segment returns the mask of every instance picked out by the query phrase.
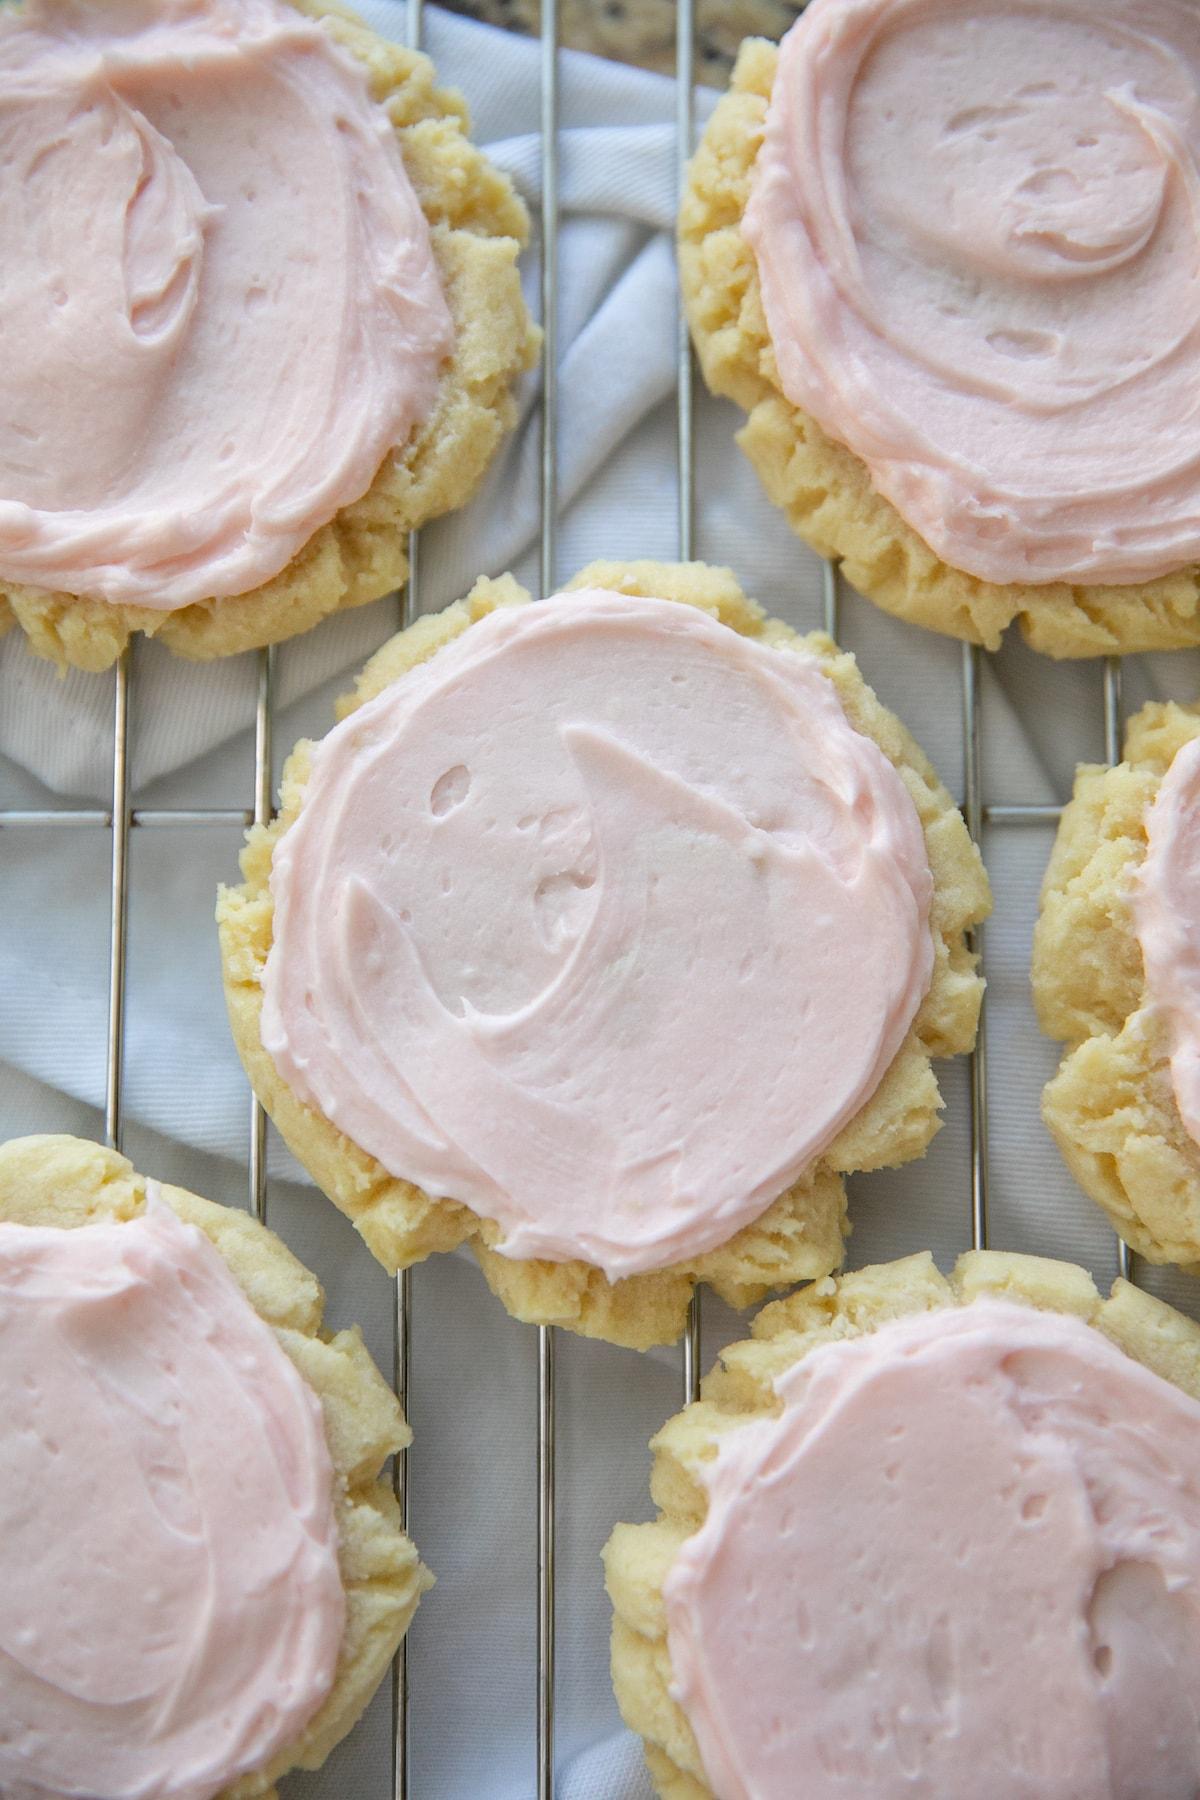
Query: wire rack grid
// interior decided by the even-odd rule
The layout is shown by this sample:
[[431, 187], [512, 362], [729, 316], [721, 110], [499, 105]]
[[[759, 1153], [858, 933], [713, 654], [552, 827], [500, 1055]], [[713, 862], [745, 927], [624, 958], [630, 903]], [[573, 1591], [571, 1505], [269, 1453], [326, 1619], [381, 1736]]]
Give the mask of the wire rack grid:
[[[122, 1140], [130, 833], [181, 826], [243, 827], [270, 820], [276, 653], [258, 651], [252, 788], [245, 808], [134, 809], [131, 803], [129, 744], [134, 721], [135, 659], [131, 649], [122, 655], [113, 676], [111, 801], [106, 809], [9, 808], [0, 812], [0, 829], [97, 829], [110, 835], [109, 949], [104, 1128], [108, 1143], [119, 1149]], [[559, 60], [557, 0], [542, 0], [540, 33], [541, 125], [540, 293], [544, 343], [540, 408], [540, 583], [543, 594], [555, 588], [558, 509], [558, 234]], [[555, 1331], [539, 1329], [531, 1453], [536, 1457], [536, 1516], [529, 1525], [536, 1538], [536, 1694], [531, 1711], [538, 1800], [552, 1800], [555, 1792], [555, 1574], [556, 1478]], [[985, 805], [980, 710], [984, 651], [963, 645], [961, 656], [963, 811], [972, 836], [981, 844], [985, 827], [1053, 826], [1061, 806], [1019, 802]], [[986, 1009], [970, 1066], [970, 1180], [964, 1199], [964, 1239], [979, 1249], [989, 1241], [989, 1122]], [[677, 319], [676, 439], [678, 467], [677, 553], [684, 561], [693, 555], [695, 540], [694, 364], [682, 310]], [[694, 143], [695, 41], [694, 0], [676, 0], [675, 175], [681, 188]], [[392, 1800], [407, 1800], [410, 1792], [408, 1657], [403, 1645], [392, 1668]], [[396, 1392], [407, 1410], [414, 1377], [412, 1352], [413, 1276], [404, 1270], [395, 1283], [392, 1373]], [[266, 1117], [256, 1099], [250, 1098], [247, 1151], [247, 1205], [257, 1219], [267, 1219]], [[1119, 760], [1122, 723], [1122, 664], [1111, 657], [1102, 663], [1099, 695], [1106, 760]], [[703, 1360], [701, 1298], [693, 1300], [680, 1355], [681, 1399], [696, 1398]], [[397, 603], [399, 624], [407, 625], [420, 613], [420, 546], [415, 533], [409, 543], [410, 575]], [[823, 569], [823, 624], [837, 638], [842, 603], [838, 569], [830, 562]], [[407, 1452], [395, 1459], [394, 1489], [407, 1525]], [[408, 36], [414, 48], [422, 41], [423, 0], [407, 0]], [[1119, 1273], [1133, 1278], [1132, 1260], [1125, 1244], [1117, 1245]]]

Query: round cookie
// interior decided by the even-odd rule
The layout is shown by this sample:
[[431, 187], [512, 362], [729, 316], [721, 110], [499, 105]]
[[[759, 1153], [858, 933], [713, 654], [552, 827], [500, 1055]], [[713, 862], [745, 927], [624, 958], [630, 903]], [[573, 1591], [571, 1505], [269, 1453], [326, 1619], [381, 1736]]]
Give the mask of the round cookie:
[[286, 565], [251, 589], [180, 604], [173, 610], [0, 578], [0, 632], [14, 624], [24, 631], [33, 651], [62, 665], [100, 671], [115, 661], [135, 631], [157, 638], [179, 655], [204, 661], [273, 643], [302, 632], [344, 607], [366, 604], [394, 590], [406, 580], [407, 532], [466, 503], [504, 435], [516, 421], [513, 381], [535, 361], [540, 336], [525, 307], [516, 264], [528, 236], [528, 214], [510, 183], [469, 140], [467, 110], [457, 93], [438, 88], [429, 58], [382, 40], [341, 7], [318, 0], [288, 0], [299, 14], [323, 22], [333, 41], [366, 68], [371, 101], [386, 110], [424, 221], [453, 331], [452, 347], [439, 368], [433, 404], [403, 441], [386, 453], [367, 489], [315, 529]]
[[[1200, 641], [1200, 573], [1194, 563], [1130, 585], [1070, 580], [989, 580], [963, 571], [936, 553], [874, 484], [866, 463], [787, 397], [768, 327], [758, 263], [743, 229], [781, 53], [769, 42], [749, 38], [742, 46], [729, 91], [716, 106], [690, 167], [679, 219], [679, 260], [686, 311], [705, 379], [712, 392], [729, 397], [749, 415], [737, 438], [768, 493], [795, 531], [822, 555], [838, 560], [849, 583], [883, 609], [919, 625], [994, 649], [1014, 619], [1035, 649], [1060, 658], [1189, 646]], [[986, 129], [984, 95], [961, 129]], [[984, 59], [976, 66], [985, 84], [996, 72]], [[970, 289], [971, 253], [963, 251], [964, 285]], [[860, 6], [846, 28], [847, 41], [854, 37]], [[937, 222], [927, 211], [924, 221], [936, 235]], [[988, 269], [987, 252], [980, 249], [980, 267]], [[977, 195], [963, 217], [974, 218]], [[829, 86], [830, 105], [842, 90]], [[1075, 274], [1088, 259], [1081, 251]]]
[[[330, 1336], [322, 1327], [323, 1294], [316, 1280], [274, 1235], [245, 1214], [164, 1185], [156, 1193], [178, 1219], [204, 1233], [246, 1298], [319, 1401], [334, 1478], [333, 1500], [345, 1610], [343, 1631], [332, 1687], [297, 1741], [223, 1790], [219, 1800], [274, 1800], [277, 1781], [291, 1769], [316, 1769], [354, 1725], [376, 1690], [431, 1578], [402, 1529], [391, 1487], [379, 1478], [384, 1461], [411, 1440], [398, 1403], [372, 1362], [357, 1328]], [[122, 1155], [93, 1143], [64, 1136], [37, 1136], [0, 1145], [0, 1222], [70, 1231], [87, 1225], [118, 1224], [141, 1217], [147, 1206], [147, 1184]], [[85, 1469], [67, 1471], [71, 1479], [86, 1480]]]
[[[603, 1554], [613, 1610], [612, 1674], [624, 1720], [641, 1737], [656, 1792], [666, 1800], [732, 1800], [790, 1794], [797, 1765], [811, 1794], [894, 1795], [911, 1785], [932, 1796], [986, 1793], [1143, 1795], [1146, 1761], [1174, 1776], [1197, 1751], [1187, 1700], [1159, 1737], [1145, 1680], [1151, 1652], [1137, 1636], [1144, 1603], [1173, 1605], [1136, 1592], [1137, 1556], [1159, 1557], [1139, 1529], [1195, 1557], [1194, 1489], [1176, 1499], [1175, 1445], [1162, 1443], [1162, 1417], [1194, 1416], [1200, 1395], [1200, 1326], [1120, 1280], [1106, 1300], [1077, 1265], [999, 1252], [969, 1252], [946, 1279], [926, 1253], [819, 1282], [761, 1311], [749, 1339], [727, 1348], [692, 1403], [653, 1438], [655, 1520], [616, 1526]], [[1153, 1406], [1160, 1462], [1136, 1444], [1109, 1469], [1114, 1397], [1132, 1385], [1139, 1432]], [[1112, 1676], [1119, 1730], [1107, 1743], [1095, 1707]], [[1134, 1564], [1105, 1564], [1108, 1529], [1134, 1545]], [[1028, 1680], [1035, 1666], [1050, 1697], [1035, 1722]], [[1194, 1618], [1171, 1643], [1194, 1658], [1199, 1645]], [[777, 1567], [754, 1555], [762, 1541], [788, 1546]], [[1166, 1529], [1155, 1506], [1179, 1504], [1179, 1535]], [[1163, 1692], [1185, 1683], [1172, 1665], [1161, 1670]], [[1082, 1389], [1071, 1376], [1081, 1355], [1091, 1371]], [[956, 1785], [955, 1764], [967, 1759], [973, 1776]], [[1196, 1459], [1187, 1440], [1177, 1447], [1181, 1465]], [[910, 1559], [928, 1582], [914, 1593]], [[1142, 1478], [1159, 1485], [1146, 1510]], [[1061, 1729], [1072, 1707], [1079, 1730]]]
[[[966, 1051], [974, 1037], [982, 988], [966, 936], [990, 905], [986, 877], [959, 814], [919, 749], [863, 682], [852, 659], [819, 634], [801, 640], [746, 599], [730, 572], [701, 565], [603, 564], [590, 565], [569, 586], [566, 594], [586, 590], [693, 606], [743, 637], [784, 653], [789, 643], [816, 659], [853, 731], [877, 745], [908, 790], [933, 883], [928, 928], [933, 954], [928, 987], [894, 1056], [866, 1101], [812, 1162], [754, 1217], [700, 1253], [609, 1280], [597, 1258], [501, 1255], [496, 1223], [453, 1198], [440, 1198], [393, 1174], [289, 1086], [263, 1040], [264, 974], [274, 939], [273, 859], [303, 809], [315, 746], [298, 744], [283, 773], [280, 816], [267, 828], [250, 831], [242, 860], [244, 884], [220, 894], [218, 913], [226, 995], [234, 1037], [251, 1081], [289, 1146], [389, 1271], [470, 1242], [492, 1287], [513, 1315], [640, 1348], [678, 1337], [695, 1283], [706, 1281], [733, 1304], [747, 1305], [773, 1288], [828, 1271], [841, 1261], [844, 1208], [843, 1174], [900, 1163], [922, 1153], [937, 1127], [940, 1097], [929, 1059]], [[480, 581], [466, 600], [398, 635], [372, 659], [338, 713], [345, 719], [501, 608], [524, 607], [530, 597], [510, 578]], [[438, 781], [430, 807], [437, 813], [444, 803]]]
[[1176, 1263], [1200, 1274], [1200, 1150], [1182, 1120], [1172, 1078], [1170, 1024], [1162, 1009], [1152, 1004], [1135, 919], [1136, 882], [1147, 855], [1147, 820], [1159, 789], [1178, 752], [1200, 735], [1200, 710], [1171, 703], [1145, 706], [1128, 724], [1122, 763], [1115, 767], [1081, 766], [1072, 799], [1063, 814], [1043, 885], [1032, 959], [1033, 992], [1042, 1029], [1069, 1047], [1058, 1072], [1044, 1091], [1042, 1114], [1079, 1184], [1101, 1205], [1126, 1243], [1153, 1263]]

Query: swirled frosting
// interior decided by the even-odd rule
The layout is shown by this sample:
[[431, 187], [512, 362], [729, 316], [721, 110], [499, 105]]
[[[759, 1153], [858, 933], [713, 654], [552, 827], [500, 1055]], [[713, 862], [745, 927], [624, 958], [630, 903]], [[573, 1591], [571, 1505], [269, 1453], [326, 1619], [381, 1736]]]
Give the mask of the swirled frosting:
[[295, 1741], [331, 1687], [345, 1620], [328, 1457], [319, 1403], [199, 1229], [183, 1224], [151, 1189], [143, 1217], [68, 1230], [0, 1224], [0, 1350], [4, 1421], [0, 1454], [0, 1791], [10, 1800], [206, 1800]]
[[279, 0], [128, 0], [100, 7], [85, 0], [31, 0], [0, 12], [0, 318], [3, 322], [4, 406], [0, 413], [0, 579], [169, 611], [208, 597], [245, 593], [279, 573], [319, 527], [368, 489], [385, 457], [429, 412], [452, 333], [428, 232], [385, 111], [368, 97], [366, 73], [320, 25]]
[[1182, 1120], [1190, 1136], [1200, 1144], [1200, 739], [1192, 739], [1178, 750], [1161, 783], [1147, 818], [1148, 849], [1138, 877], [1134, 908], [1137, 934], [1142, 952], [1149, 1002], [1165, 1015], [1172, 1041], [1171, 1068], [1174, 1091]]
[[866, 463], [876, 487], [945, 562], [989, 581], [1129, 583], [1163, 575], [1200, 559], [1200, 95], [1200, 52], [1191, 0], [1050, 0], [1006, 5], [984, 0], [814, 0], [783, 42], [744, 227], [757, 261], [768, 326], [784, 393]]
[[1004, 1800], [1191, 1800], [1200, 1789], [1200, 1406], [1075, 1318], [982, 1299], [818, 1348], [777, 1381], [783, 1413], [730, 1432], [703, 1476], [710, 1495], [706, 1522], [680, 1549], [664, 1582], [673, 1689], [695, 1733], [710, 1788], [726, 1800], [895, 1800], [1004, 1796]]
[[590, 590], [494, 612], [344, 721], [317, 748], [301, 812], [273, 853], [274, 937], [264, 976], [262, 1039], [285, 1082], [392, 1172], [497, 1223], [504, 1255], [592, 1262], [614, 1278], [697, 1257], [757, 1217], [820, 1153], [875, 1089], [911, 1024], [931, 977], [930, 873], [917, 812], [899, 776], [874, 743], [851, 728], [832, 685], [811, 657], [745, 639], [690, 605]]

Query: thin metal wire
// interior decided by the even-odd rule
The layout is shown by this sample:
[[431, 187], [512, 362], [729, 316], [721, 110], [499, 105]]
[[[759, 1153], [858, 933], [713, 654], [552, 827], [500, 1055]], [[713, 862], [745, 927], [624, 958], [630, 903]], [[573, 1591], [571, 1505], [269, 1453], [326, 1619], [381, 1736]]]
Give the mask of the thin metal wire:
[[[253, 822], [254, 812], [244, 809], [176, 809], [150, 808], [130, 810], [128, 816], [130, 828], [201, 826], [245, 827]], [[112, 812], [101, 809], [15, 809], [0, 813], [0, 828], [86, 827], [109, 829], [113, 821]]]
[[1013, 826], [1053, 824], [1059, 821], [1063, 808], [1057, 804], [1016, 803], [987, 805], [982, 808], [982, 818], [985, 825], [1009, 825]]
[[554, 1328], [538, 1326], [538, 1559], [538, 1646], [537, 1669], [538, 1711], [538, 1751], [537, 1784], [538, 1800], [553, 1800], [555, 1789], [555, 1672], [556, 1650], [555, 1569], [556, 1542], [555, 1479], [556, 1437], [555, 1389], [556, 1349]]
[[[410, 1785], [409, 1729], [410, 1702], [409, 1647], [407, 1634], [399, 1645], [392, 1666], [392, 1800], [408, 1800]], [[394, 1284], [392, 1385], [404, 1413], [408, 1418], [412, 1365], [412, 1325], [413, 1283], [411, 1267], [398, 1271]], [[419, 616], [419, 533], [411, 531], [407, 543], [408, 576], [399, 596], [399, 625], [404, 630]], [[407, 1445], [396, 1452], [393, 1461], [393, 1490], [399, 1511], [402, 1530], [409, 1531], [409, 1469]], [[421, 0], [409, 0], [409, 37], [412, 48], [419, 48], [422, 10]]]
[[[969, 1060], [970, 1110], [970, 1234], [973, 1249], [987, 1248], [989, 1233], [989, 1185], [986, 996], [981, 1006], [975, 1046]], [[982, 653], [976, 645], [962, 645], [962, 715], [964, 770], [964, 814], [970, 834], [982, 851], [983, 826], [981, 718], [980, 690]], [[978, 927], [972, 935], [972, 947], [979, 953], [981, 972], [983, 967], [983, 932]]]
[[[680, 296], [676, 317], [677, 353], [678, 552], [681, 560], [689, 561], [694, 557], [695, 521], [694, 364], [688, 325]], [[694, 141], [695, 29], [693, 0], [677, 0], [675, 59], [675, 126], [677, 211], [683, 196]]]
[[[411, 1269], [405, 1269], [396, 1277], [395, 1296], [396, 1302], [393, 1364], [394, 1388], [407, 1417], [407, 1401], [411, 1377]], [[402, 1528], [407, 1531], [409, 1517], [408, 1474], [408, 1452], [406, 1446], [397, 1453], [394, 1464], [394, 1491], [400, 1511]]]
[[[409, 1728], [410, 1698], [408, 1635], [399, 1644], [392, 1667], [392, 1800], [408, 1800], [410, 1785]], [[408, 1416], [412, 1361], [412, 1271], [408, 1267], [397, 1273], [394, 1286], [392, 1386], [407, 1420]], [[419, 534], [411, 530], [407, 544], [408, 574], [399, 599], [400, 627], [405, 630], [419, 615]], [[409, 1528], [408, 1446], [397, 1451], [393, 1459], [393, 1489], [403, 1531]], [[406, 27], [409, 48], [420, 50], [423, 32], [423, 0], [408, 0]]]
[[837, 562], [827, 558], [823, 564], [823, 580], [822, 599], [823, 627], [827, 635], [836, 642], [840, 627], [840, 608], [841, 590], [840, 567]]
[[408, 0], [406, 26], [408, 45], [415, 50], [420, 49], [423, 31], [423, 0]]
[[1105, 658], [1103, 676], [1105, 759], [1111, 766], [1121, 761], [1121, 741], [1123, 726], [1123, 675], [1121, 659], [1115, 655]]
[[111, 831], [110, 952], [105, 1095], [105, 1136], [115, 1150], [121, 1147], [125, 1025], [126, 959], [128, 907], [128, 856], [130, 823], [128, 742], [133, 651], [127, 645], [115, 668], [114, 685]]
[[558, 189], [558, 23], [557, 0], [542, 0], [540, 42], [541, 100], [540, 108], [542, 193], [541, 204], [541, 318], [543, 334], [541, 432], [541, 553], [540, 586], [543, 596], [555, 591], [558, 499], [557, 438], [558, 396], [558, 240], [559, 218]]
[[[691, 561], [695, 554], [695, 486], [694, 363], [689, 330], [680, 294], [676, 309], [677, 413], [678, 554], [681, 561]], [[684, 192], [694, 140], [695, 28], [693, 0], [676, 0], [675, 85], [676, 114], [675, 129], [677, 211]], [[692, 1289], [682, 1346], [682, 1385], [685, 1405], [699, 1398], [702, 1361], [702, 1302], [699, 1287]]]
[[[392, 1800], [407, 1800], [409, 1792], [409, 1672], [407, 1634], [397, 1649], [392, 1668]], [[411, 1371], [412, 1271], [406, 1268], [396, 1276], [394, 1294], [393, 1386], [407, 1419]], [[399, 1511], [401, 1528], [407, 1533], [409, 1525], [408, 1449], [404, 1446], [395, 1455], [393, 1462], [393, 1488]]]
[[[410, 1782], [409, 1733], [410, 1690], [407, 1634], [402, 1640], [393, 1659], [391, 1678], [392, 1708], [392, 1800], [408, 1800]], [[407, 1420], [408, 1415], [412, 1357], [412, 1270], [407, 1267], [396, 1274], [393, 1297], [393, 1388]], [[419, 539], [416, 531], [408, 533], [408, 576], [399, 596], [399, 624], [405, 630], [419, 614], [418, 581]], [[393, 1458], [392, 1481], [402, 1529], [407, 1532], [409, 1524], [408, 1446], [398, 1449]], [[410, 35], [419, 39], [420, 3], [410, 0]], [[412, 22], [415, 12], [418, 22], [415, 29]]]
[[[540, 591], [543, 596], [553, 592], [556, 584], [558, 499], [558, 242], [559, 220], [558, 148], [559, 107], [559, 32], [557, 0], [541, 0], [540, 26], [541, 124], [541, 321], [543, 333], [542, 367], [540, 525]], [[555, 1493], [556, 1486], [555, 1339], [553, 1327], [538, 1326], [537, 1480], [537, 1800], [553, 1800], [555, 1789], [555, 1684], [556, 1646], [555, 1546], [556, 1532]]]
[[[253, 824], [264, 825], [269, 822], [272, 810], [272, 746], [275, 667], [275, 647], [269, 646], [259, 650], [258, 657], [255, 723]], [[248, 1169], [248, 1197], [251, 1214], [259, 1222], [265, 1224], [267, 1216], [267, 1187], [266, 1166], [267, 1156], [266, 1113], [252, 1088], [250, 1098], [250, 1123]]]
[[0, 828], [48, 827], [61, 825], [69, 827], [92, 826], [108, 828], [112, 821], [112, 813], [102, 810], [14, 809], [0, 813]]
[[1123, 1279], [1130, 1282], [1136, 1282], [1137, 1277], [1135, 1255], [1131, 1248], [1122, 1238], [1118, 1237], [1117, 1244], [1117, 1263], [1118, 1275]]
[[[1123, 726], [1123, 666], [1120, 657], [1110, 656], [1105, 659], [1103, 671], [1103, 702], [1105, 759], [1111, 766], [1121, 761]], [[1131, 1282], [1136, 1280], [1136, 1263], [1134, 1253], [1124, 1239], [1117, 1237], [1117, 1268], [1120, 1277]]]

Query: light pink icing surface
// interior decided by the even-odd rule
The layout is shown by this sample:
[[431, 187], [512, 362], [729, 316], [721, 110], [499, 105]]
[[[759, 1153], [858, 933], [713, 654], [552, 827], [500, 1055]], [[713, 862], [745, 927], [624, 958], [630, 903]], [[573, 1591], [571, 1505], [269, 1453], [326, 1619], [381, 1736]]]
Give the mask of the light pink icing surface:
[[866, 462], [876, 486], [936, 552], [955, 567], [993, 581], [1129, 583], [1162, 575], [1200, 558], [1200, 235], [1197, 227], [1200, 49], [1192, 0], [1054, 0], [997, 5], [988, 0], [814, 0], [784, 40], [744, 228], [757, 257], [766, 313], [784, 392]]
[[384, 110], [369, 98], [365, 70], [318, 25], [278, 0], [129, 0], [101, 7], [84, 0], [32, 0], [0, 12], [0, 317], [3, 321], [4, 405], [0, 413], [0, 578], [169, 610], [209, 597], [244, 593], [280, 572], [318, 527], [367, 490], [386, 455], [429, 413], [452, 332], [425, 222]]
[[692, 1726], [717, 1800], [984, 1800], [1194, 1800], [1200, 1782], [1200, 1405], [1128, 1358], [1081, 1320], [990, 1299], [893, 1323], [863, 1338], [820, 1347], [779, 1379], [783, 1415], [730, 1432], [705, 1477], [711, 1499], [705, 1524], [678, 1552], [665, 1584], [673, 1690]]
[[1200, 1144], [1200, 740], [1192, 739], [1178, 751], [1162, 781], [1147, 819], [1148, 850], [1139, 874], [1134, 916], [1146, 975], [1148, 1001], [1167, 1015], [1172, 1041], [1171, 1069], [1175, 1094], [1181, 1117], [1189, 1134]]
[[151, 1189], [144, 1217], [68, 1230], [0, 1224], [0, 1344], [4, 1427], [0, 1444], [0, 1788], [7, 1800], [206, 1800], [295, 1740], [331, 1688], [344, 1622], [330, 1466], [320, 1405], [200, 1231], [179, 1221]]
[[691, 606], [594, 590], [494, 612], [343, 722], [318, 746], [302, 810], [273, 853], [274, 938], [264, 977], [262, 1039], [286, 1082], [392, 1172], [498, 1223], [505, 1255], [591, 1261], [613, 1278], [698, 1256], [762, 1213], [870, 1096], [903, 1040], [931, 978], [930, 874], [916, 808], [877, 745], [851, 729], [831, 684], [810, 657], [750, 642]]

